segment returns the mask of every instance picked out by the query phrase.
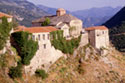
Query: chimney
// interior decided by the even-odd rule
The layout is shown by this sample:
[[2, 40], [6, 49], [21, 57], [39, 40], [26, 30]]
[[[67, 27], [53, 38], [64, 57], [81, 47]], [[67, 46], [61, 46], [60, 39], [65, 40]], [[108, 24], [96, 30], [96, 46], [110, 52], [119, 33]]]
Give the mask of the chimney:
[[57, 16], [61, 16], [66, 14], [66, 10], [62, 9], [64, 8], [59, 8], [58, 10], [57, 8], [56, 14]]

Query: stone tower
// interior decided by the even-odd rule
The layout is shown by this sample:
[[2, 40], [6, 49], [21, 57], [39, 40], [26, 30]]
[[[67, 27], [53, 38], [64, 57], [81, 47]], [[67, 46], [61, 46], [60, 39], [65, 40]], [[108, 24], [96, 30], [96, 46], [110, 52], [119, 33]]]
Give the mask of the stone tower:
[[64, 8], [59, 8], [58, 10], [57, 8], [56, 14], [57, 16], [61, 16], [66, 14], [66, 10], [62, 9]]

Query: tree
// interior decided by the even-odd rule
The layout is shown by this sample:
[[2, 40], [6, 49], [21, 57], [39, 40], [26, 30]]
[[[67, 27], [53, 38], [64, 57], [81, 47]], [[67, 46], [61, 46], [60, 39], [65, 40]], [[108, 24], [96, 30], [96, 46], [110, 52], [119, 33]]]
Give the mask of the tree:
[[37, 69], [35, 72], [37, 76], [42, 77], [42, 79], [44, 79], [49, 76], [48, 75], [45, 71], [46, 70], [41, 70], [43, 69], [39, 70], [41, 69]]
[[22, 64], [27, 65], [31, 64], [30, 63], [31, 58], [32, 59], [36, 52], [38, 48], [38, 42], [37, 42], [33, 40], [32, 39], [32, 34], [31, 33], [20, 31], [22, 32], [16, 32], [12, 34], [12, 36], [14, 40], [14, 44], [12, 44], [17, 50], [18, 53], [22, 60], [21, 59]]
[[42, 26], [48, 26], [50, 23], [50, 19], [48, 18], [46, 18], [44, 22], [43, 21]]
[[12, 26], [10, 22], [9, 24], [6, 17], [2, 17], [2, 23], [0, 23], [0, 50], [1, 50], [5, 47], [6, 43], [6, 40], [7, 42], [9, 35], [10, 37], [10, 32], [12, 28]]
[[22, 77], [22, 64], [20, 63], [19, 62], [17, 67], [11, 67], [9, 71], [9, 76], [12, 78], [16, 78], [20, 77], [18, 78]]

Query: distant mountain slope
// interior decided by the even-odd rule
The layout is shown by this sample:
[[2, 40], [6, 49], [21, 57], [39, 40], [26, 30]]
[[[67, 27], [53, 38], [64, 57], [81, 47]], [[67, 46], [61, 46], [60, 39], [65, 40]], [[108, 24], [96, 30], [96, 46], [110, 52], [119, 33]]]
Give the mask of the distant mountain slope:
[[110, 28], [115, 27], [121, 25], [124, 20], [125, 22], [125, 7], [123, 7], [118, 13], [105, 23], [103, 24]]
[[56, 13], [57, 8], [56, 10], [56, 8], [52, 8], [42, 5], [38, 5], [36, 6], [48, 13], [51, 14], [55, 15]]
[[121, 7], [114, 8], [110, 7], [103, 7], [101, 8], [93, 8], [85, 10], [81, 10], [73, 12], [72, 13], [73, 15], [83, 20], [85, 28], [86, 27], [97, 25], [100, 25], [105, 22], [118, 12], [121, 8]]
[[[36, 6], [48, 13], [52, 15], [56, 15], [57, 8], [53, 8], [42, 5], [38, 5]], [[67, 13], [72, 13], [70, 11], [66, 10]]]
[[48, 13], [47, 13], [43, 10], [42, 10], [32, 3], [27, 1], [28, 0], [0, 0], [0, 12], [9, 13], [13, 14], [14, 16], [18, 21], [21, 25], [30, 26], [31, 26], [31, 21], [35, 19], [43, 16], [48, 15]]
[[105, 23], [103, 24], [108, 27], [110, 32], [110, 39], [112, 43], [115, 47], [116, 49], [122, 52], [125, 52], [125, 7], [123, 7], [120, 11], [109, 20]]

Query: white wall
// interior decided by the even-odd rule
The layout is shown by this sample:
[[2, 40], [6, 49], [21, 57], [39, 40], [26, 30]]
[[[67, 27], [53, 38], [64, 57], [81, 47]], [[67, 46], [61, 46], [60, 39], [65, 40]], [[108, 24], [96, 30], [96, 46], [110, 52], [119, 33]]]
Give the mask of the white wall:
[[[25, 71], [26, 73], [30, 73], [31, 75], [35, 73], [34, 72], [37, 70], [35, 69], [43, 68], [44, 69], [45, 67], [46, 70], [56, 61], [61, 57], [63, 56], [63, 53], [61, 51], [57, 50], [52, 46], [51, 47], [51, 43], [49, 39], [48, 38], [48, 34], [50, 33], [33, 33], [35, 34], [32, 34], [36, 36], [35, 40], [38, 40], [38, 41], [39, 45], [39, 48], [32, 60], [31, 59], [30, 65], [26, 66], [25, 67]], [[38, 35], [40, 35], [40, 39], [39, 41], [38, 39]], [[43, 35], [45, 35], [45, 40], [43, 40]], [[46, 48], [44, 48], [44, 44], [46, 44]]]
[[82, 21], [80, 20], [73, 20], [69, 23], [70, 27], [76, 27], [76, 31], [75, 29], [72, 33], [72, 35], [76, 35], [74, 36], [79, 35], [80, 35], [80, 33], [82, 30], [83, 24], [82, 26]]

